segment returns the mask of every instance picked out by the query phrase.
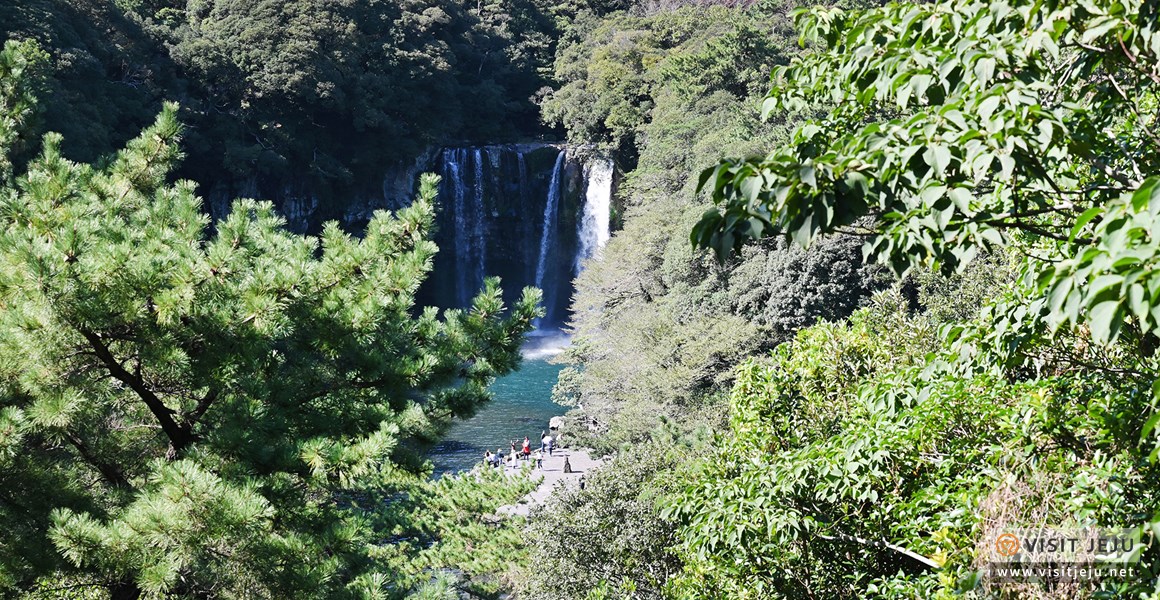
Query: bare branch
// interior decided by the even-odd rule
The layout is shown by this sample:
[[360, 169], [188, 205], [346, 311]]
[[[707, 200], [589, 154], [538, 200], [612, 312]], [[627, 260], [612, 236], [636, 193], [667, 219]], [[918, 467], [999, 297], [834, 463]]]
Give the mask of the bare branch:
[[941, 565], [926, 557], [894, 544], [884, 541], [878, 541], [868, 540], [854, 536], [835, 532], [834, 536], [828, 536], [820, 533], [818, 537], [828, 540], [838, 540], [852, 542], [867, 546], [888, 549], [903, 555], [932, 569], [940, 569]]

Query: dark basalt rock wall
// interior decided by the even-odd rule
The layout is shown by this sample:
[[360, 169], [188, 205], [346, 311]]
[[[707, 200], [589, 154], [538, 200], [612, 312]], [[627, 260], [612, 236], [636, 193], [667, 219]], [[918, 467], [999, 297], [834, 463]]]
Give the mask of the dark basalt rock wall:
[[580, 237], [596, 235], [581, 223], [587, 189], [585, 161], [592, 158], [563, 145], [532, 143], [433, 149], [384, 173], [379, 187], [367, 186], [344, 202], [324, 201], [304, 183], [247, 180], [228, 187], [220, 186], [207, 194], [207, 206], [214, 220], [225, 216], [234, 197], [271, 198], [294, 232], [317, 233], [326, 221], [337, 220], [347, 231], [360, 232], [377, 209], [396, 210], [411, 203], [421, 173], [432, 172], [442, 175], [435, 240], [440, 248], [432, 275], [420, 290], [419, 303], [443, 307], [467, 307], [486, 276], [500, 276], [506, 303], [512, 303], [527, 285], [543, 288], [546, 315], [539, 324], [541, 329], [556, 329], [565, 324], [580, 252], [589, 251], [595, 241], [582, 242]]

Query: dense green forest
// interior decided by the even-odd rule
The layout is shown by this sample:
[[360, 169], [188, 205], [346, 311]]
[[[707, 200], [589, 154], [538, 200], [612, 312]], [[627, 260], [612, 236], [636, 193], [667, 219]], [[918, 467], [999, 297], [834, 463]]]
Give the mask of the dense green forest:
[[579, 10], [607, 10], [599, 3], [529, 0], [468, 3], [448, 0], [343, 0], [238, 2], [169, 0], [20, 0], [0, 5], [0, 36], [37, 39], [53, 55], [41, 97], [41, 120], [65, 136], [62, 150], [68, 159], [88, 162], [115, 150], [150, 123], [164, 101], [177, 101], [186, 132], [182, 142], [186, 156], [175, 172], [200, 182], [204, 193], [242, 188], [278, 195], [287, 186], [300, 187], [327, 200], [331, 218], [349, 195], [373, 186], [385, 166], [412, 159], [429, 146], [453, 141], [496, 142], [543, 136], [533, 98], [549, 83], [545, 75], [561, 25]]
[[[722, 598], [1160, 598], [1160, 339], [1157, 221], [1160, 210], [1160, 8], [1145, 0], [947, 0], [925, 3], [669, 0], [260, 0], [15, 0], [0, 11], [0, 300], [0, 596], [31, 600], [170, 598]], [[418, 308], [414, 295], [433, 267], [438, 178], [423, 175], [409, 208], [379, 212], [358, 232], [327, 224], [311, 237], [290, 232], [276, 202], [240, 200], [211, 222], [204, 197], [253, 179], [257, 191], [302, 184], [323, 198], [326, 219], [389, 167], [442, 145], [554, 139], [615, 157], [614, 236], [576, 277], [570, 345], [552, 396], [567, 408], [567, 436], [606, 460], [581, 486], [559, 490], [526, 518], [497, 515], [537, 485], [534, 476], [502, 477], [489, 470], [434, 479], [424, 448], [487, 402], [489, 383], [520, 367], [520, 344], [542, 312], [535, 289], [508, 307], [494, 278], [465, 310]], [[1129, 577], [1001, 582], [992, 572], [997, 536], [1023, 527], [1125, 529], [1135, 550], [1107, 564], [1131, 567]]]
[[[620, 260], [593, 265], [577, 281], [575, 342], [556, 392], [614, 461], [584, 489], [565, 493], [529, 528], [537, 548], [519, 586], [528, 597], [825, 598], [852, 597], [1156, 597], [1157, 482], [1152, 269], [1158, 65], [1155, 7], [1147, 3], [947, 3], [819, 8], [790, 20], [792, 2], [610, 15], [558, 50], [560, 87], [545, 102], [545, 114], [578, 138], [600, 139], [631, 161], [621, 196], [627, 207], [623, 228], [608, 246]], [[987, 560], [997, 532], [1026, 524], [1136, 528], [1136, 576], [1041, 586], [987, 581]]]

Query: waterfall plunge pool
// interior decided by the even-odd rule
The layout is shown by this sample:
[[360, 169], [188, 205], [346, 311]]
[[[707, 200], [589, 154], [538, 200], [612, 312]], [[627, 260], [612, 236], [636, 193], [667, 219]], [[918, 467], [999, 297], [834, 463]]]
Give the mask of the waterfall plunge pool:
[[427, 453], [434, 465], [434, 474], [438, 476], [468, 470], [481, 462], [484, 451], [502, 448], [506, 456], [512, 439], [521, 442], [526, 435], [532, 442], [533, 448], [538, 448], [541, 432], [548, 430], [548, 422], [552, 417], [564, 414], [566, 408], [551, 401], [552, 388], [563, 365], [549, 363], [552, 356], [558, 353], [567, 342], [567, 338], [560, 334], [533, 332], [523, 350], [524, 359], [518, 371], [497, 379], [491, 388], [493, 399], [471, 419], [455, 421], [442, 440]]

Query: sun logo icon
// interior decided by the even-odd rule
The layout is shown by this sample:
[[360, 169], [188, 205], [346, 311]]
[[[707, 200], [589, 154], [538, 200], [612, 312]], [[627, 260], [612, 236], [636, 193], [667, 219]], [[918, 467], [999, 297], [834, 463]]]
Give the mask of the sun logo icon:
[[995, 546], [998, 554], [1004, 557], [1011, 557], [1018, 553], [1020, 549], [1020, 542], [1017, 536], [1011, 533], [1003, 533], [996, 539]]

